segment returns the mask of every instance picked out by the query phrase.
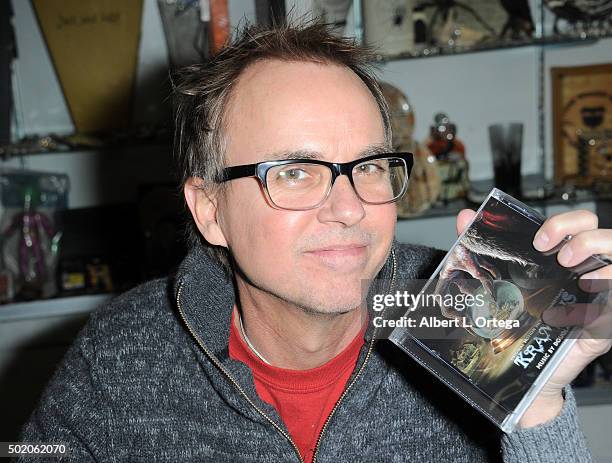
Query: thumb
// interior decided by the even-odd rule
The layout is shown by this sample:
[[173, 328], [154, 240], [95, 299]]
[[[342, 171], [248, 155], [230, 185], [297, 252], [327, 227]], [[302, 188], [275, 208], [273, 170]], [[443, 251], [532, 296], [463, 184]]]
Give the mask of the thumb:
[[456, 226], [458, 236], [463, 232], [466, 227], [472, 220], [476, 214], [476, 212], [470, 209], [464, 209], [458, 212]]

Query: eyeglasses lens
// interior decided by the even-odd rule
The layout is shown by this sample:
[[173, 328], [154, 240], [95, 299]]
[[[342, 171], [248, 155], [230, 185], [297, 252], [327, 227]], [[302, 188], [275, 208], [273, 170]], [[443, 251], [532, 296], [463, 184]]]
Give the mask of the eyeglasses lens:
[[[273, 167], [267, 171], [266, 181], [268, 193], [273, 203], [279, 208], [302, 210], [317, 207], [326, 197], [331, 187], [332, 171], [326, 166], [318, 164], [304, 163], [292, 163]], [[353, 181], [356, 193], [363, 201], [372, 204], [381, 204], [395, 200], [403, 193], [407, 180], [407, 170], [405, 162], [400, 158], [385, 158], [367, 161], [354, 166], [352, 173]]]

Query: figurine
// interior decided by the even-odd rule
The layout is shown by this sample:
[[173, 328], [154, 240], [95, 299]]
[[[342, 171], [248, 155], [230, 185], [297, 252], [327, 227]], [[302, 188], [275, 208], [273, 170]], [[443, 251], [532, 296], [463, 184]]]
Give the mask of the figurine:
[[52, 254], [57, 248], [54, 229], [51, 220], [44, 214], [36, 210], [40, 197], [39, 193], [33, 186], [26, 186], [23, 191], [23, 210], [14, 215], [8, 228], [4, 231], [3, 236], [7, 239], [19, 230], [20, 234], [18, 244], [18, 261], [19, 273], [18, 277], [21, 288], [21, 295], [25, 298], [31, 298], [40, 297], [43, 291], [43, 286], [47, 279], [47, 262], [41, 239], [42, 232], [46, 234], [52, 244]]
[[440, 180], [436, 160], [426, 147], [415, 141], [413, 137], [415, 118], [413, 107], [402, 91], [384, 81], [381, 85], [384, 96], [389, 106], [393, 136], [393, 150], [400, 152], [411, 152], [414, 156], [414, 162], [408, 185], [407, 194], [397, 202], [397, 213], [399, 217], [408, 217], [416, 215], [428, 209], [437, 199], [440, 192]]
[[[433, 12], [431, 18], [428, 29], [428, 44], [444, 47], [465, 46], [471, 46], [490, 38], [496, 37], [497, 33], [489, 23], [482, 16], [476, 9], [469, 5], [469, 2], [462, 2], [454, 0], [432, 0], [419, 3], [419, 7], [423, 9], [433, 8]], [[468, 27], [464, 25], [459, 25], [457, 19], [460, 13], [472, 18], [479, 28]]]
[[442, 113], [437, 113], [434, 118], [434, 123], [430, 128], [430, 136], [426, 143], [427, 146], [438, 162], [438, 166], [442, 185], [440, 199], [444, 204], [451, 200], [466, 197], [469, 189], [468, 168], [468, 164], [465, 154], [465, 146], [456, 136], [457, 129], [455, 124], [451, 122], [446, 114]]

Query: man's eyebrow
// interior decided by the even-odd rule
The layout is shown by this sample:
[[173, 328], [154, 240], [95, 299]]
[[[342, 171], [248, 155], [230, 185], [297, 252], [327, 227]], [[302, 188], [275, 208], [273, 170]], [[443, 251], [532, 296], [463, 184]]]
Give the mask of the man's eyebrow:
[[358, 157], [361, 158], [373, 155], [389, 153], [393, 152], [393, 150], [388, 144], [384, 143], [379, 143], [377, 144], [371, 145], [367, 147], [362, 151], [360, 153]]
[[[316, 159], [320, 160], [323, 159], [323, 155], [319, 152], [311, 150], [296, 150], [294, 151], [282, 151], [269, 154], [264, 158], [268, 160], [280, 160], [303, 159]], [[394, 151], [387, 144], [383, 143], [369, 145], [357, 155], [356, 159], [362, 158], [373, 155], [387, 153]]]
[[307, 150], [297, 150], [293, 151], [283, 151], [270, 154], [265, 157], [268, 160], [279, 160], [302, 159], [321, 159], [322, 157], [321, 153], [315, 151]]

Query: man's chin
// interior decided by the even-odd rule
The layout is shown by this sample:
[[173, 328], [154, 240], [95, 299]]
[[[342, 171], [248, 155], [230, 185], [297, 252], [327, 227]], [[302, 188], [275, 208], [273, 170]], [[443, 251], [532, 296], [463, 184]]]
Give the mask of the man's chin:
[[300, 304], [299, 308], [308, 314], [329, 317], [338, 316], [349, 313], [359, 309], [360, 305], [359, 303], [354, 304], [352, 303], [341, 303], [333, 305], [328, 305], [312, 303]]
[[[345, 276], [336, 272], [329, 272], [321, 271], [316, 276], [310, 275], [307, 279], [305, 276], [299, 280], [303, 282], [300, 286], [301, 299], [310, 301], [310, 307], [318, 307], [327, 313], [349, 311], [361, 305], [365, 297], [371, 279], [363, 275], [368, 273], [362, 270]], [[308, 282], [317, 282], [314, 284], [308, 284]]]
[[341, 314], [350, 312], [362, 306], [363, 300], [360, 288], [348, 290], [340, 288], [332, 292], [326, 291], [318, 291], [312, 287], [310, 292], [302, 295], [297, 305], [307, 312], [315, 314]]

